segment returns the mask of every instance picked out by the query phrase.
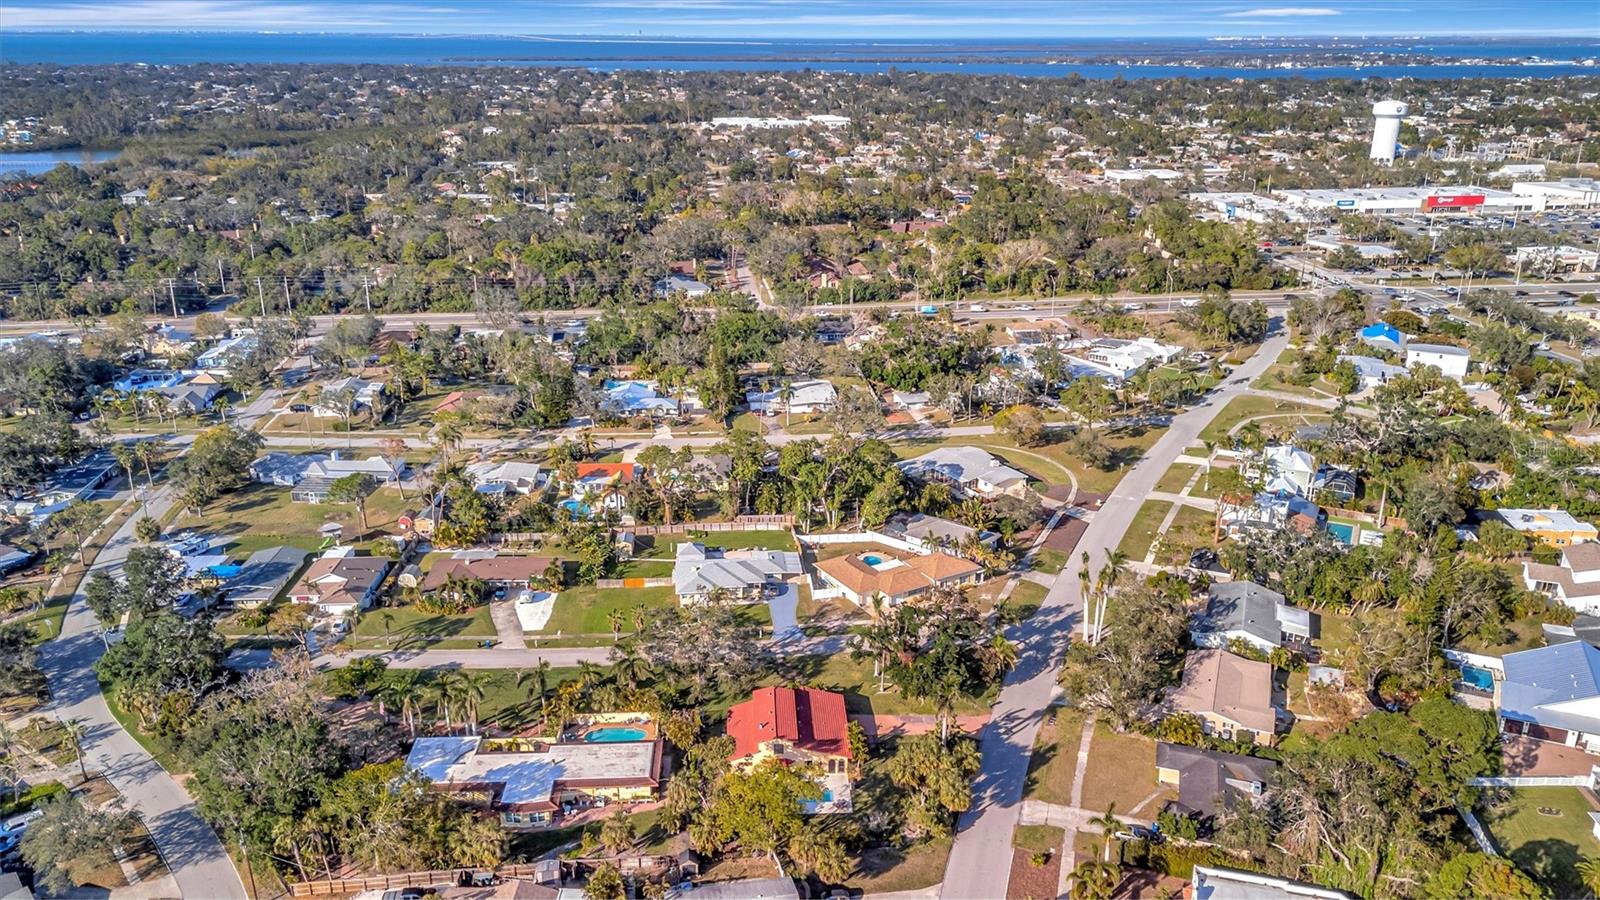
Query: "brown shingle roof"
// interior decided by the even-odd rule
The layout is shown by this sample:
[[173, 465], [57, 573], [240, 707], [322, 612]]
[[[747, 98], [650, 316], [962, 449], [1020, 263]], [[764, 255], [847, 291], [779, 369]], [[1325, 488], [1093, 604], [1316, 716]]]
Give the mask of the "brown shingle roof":
[[1173, 704], [1183, 710], [1199, 714], [1214, 714], [1254, 731], [1272, 734], [1276, 729], [1276, 711], [1272, 703], [1272, 668], [1268, 663], [1249, 660], [1222, 650], [1197, 650], [1189, 653], [1184, 669], [1182, 683], [1172, 696]]
[[876, 569], [856, 555], [835, 558], [817, 563], [818, 570], [829, 576], [860, 597], [879, 593], [892, 597], [929, 589], [940, 582], [977, 573], [981, 568], [971, 561], [943, 553], [934, 553], [905, 560], [905, 565]]
[[474, 578], [490, 582], [524, 582], [541, 575], [552, 561], [551, 557], [506, 555], [483, 558], [448, 558], [434, 564], [421, 584], [422, 590], [431, 591], [439, 589], [451, 575], [461, 578]]

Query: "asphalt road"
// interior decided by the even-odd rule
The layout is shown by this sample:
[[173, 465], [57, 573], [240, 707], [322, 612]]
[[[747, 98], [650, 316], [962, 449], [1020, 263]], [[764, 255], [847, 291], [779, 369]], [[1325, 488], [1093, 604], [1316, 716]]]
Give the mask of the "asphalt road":
[[[89, 768], [101, 770], [125, 797], [130, 808], [140, 815], [170, 868], [182, 897], [230, 900], [247, 896], [238, 874], [217, 835], [201, 817], [185, 789], [114, 719], [102, 694], [93, 667], [103, 652], [100, 627], [81, 591], [72, 597], [59, 637], [43, 645], [40, 659], [52, 692], [49, 714], [64, 719], [80, 719], [86, 727], [85, 754]], [[129, 551], [138, 545], [132, 533], [138, 515], [129, 518], [102, 550], [91, 570], [119, 570]], [[159, 518], [172, 503], [165, 492], [159, 492], [149, 501], [150, 514]]]
[[[1037, 612], [1019, 626], [1019, 664], [1006, 678], [980, 741], [982, 767], [974, 787], [974, 806], [958, 821], [958, 833], [947, 865], [941, 896], [948, 898], [991, 898], [1007, 896], [1011, 837], [1020, 815], [1022, 796], [1033, 745], [1044, 711], [1055, 695], [1066, 646], [1083, 609], [1076, 561], [1061, 570]], [[1102, 564], [1108, 551], [1118, 546], [1142, 504], [1167, 469], [1230, 400], [1240, 395], [1287, 347], [1287, 334], [1280, 331], [1234, 372], [1208, 402], [1176, 416], [1168, 430], [1129, 472], [1089, 523], [1076, 548], [1089, 553], [1094, 566]]]
[[[100, 626], [80, 589], [71, 599], [59, 637], [42, 645], [40, 659], [52, 693], [48, 714], [63, 719], [79, 719], [86, 728], [84, 753], [88, 767], [99, 770], [120, 790], [129, 807], [141, 817], [161, 852], [183, 897], [210, 900], [243, 900], [248, 896], [226, 849], [184, 789], [112, 716], [93, 668], [104, 651]], [[89, 571], [107, 570], [118, 574], [129, 552], [139, 544], [132, 532], [142, 512], [126, 520], [101, 550]], [[277, 400], [277, 391], [266, 391], [239, 412], [245, 425], [271, 409]], [[171, 489], [164, 487], [153, 492], [148, 499], [148, 514], [160, 520], [173, 504]], [[193, 437], [185, 436], [177, 440], [186, 445]]]

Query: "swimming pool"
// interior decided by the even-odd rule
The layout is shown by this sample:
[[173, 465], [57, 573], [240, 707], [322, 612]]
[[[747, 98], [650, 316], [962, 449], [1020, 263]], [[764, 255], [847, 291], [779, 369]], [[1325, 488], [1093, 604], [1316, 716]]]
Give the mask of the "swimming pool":
[[585, 734], [583, 740], [587, 742], [623, 742], [644, 741], [649, 737], [643, 729], [632, 727], [609, 726], [592, 730]]
[[874, 555], [863, 555], [860, 559], [869, 566], [879, 566], [883, 561], [881, 557]]
[[1461, 679], [1462, 683], [1479, 690], [1492, 693], [1494, 689], [1493, 673], [1489, 669], [1474, 666], [1464, 665], [1461, 668]]
[[1355, 525], [1334, 521], [1329, 521], [1325, 527], [1326, 531], [1343, 544], [1350, 545], [1355, 544]]
[[558, 504], [561, 508], [566, 510], [575, 518], [588, 518], [591, 514], [591, 508], [586, 504], [578, 500], [569, 498]]

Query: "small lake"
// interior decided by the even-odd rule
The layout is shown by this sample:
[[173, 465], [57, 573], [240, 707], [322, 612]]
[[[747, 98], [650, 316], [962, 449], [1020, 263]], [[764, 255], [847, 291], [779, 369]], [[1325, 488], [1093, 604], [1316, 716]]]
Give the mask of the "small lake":
[[78, 166], [108, 161], [120, 155], [120, 151], [112, 150], [78, 150], [0, 152], [0, 177], [15, 177], [18, 173], [30, 175], [44, 173], [63, 163]]

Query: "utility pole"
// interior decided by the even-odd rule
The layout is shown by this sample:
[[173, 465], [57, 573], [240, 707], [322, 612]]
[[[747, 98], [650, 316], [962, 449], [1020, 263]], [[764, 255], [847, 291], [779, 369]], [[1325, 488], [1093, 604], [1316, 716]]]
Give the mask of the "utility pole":
[[258, 298], [260, 302], [261, 311], [261, 315], [265, 318], [267, 314], [267, 309], [264, 297], [264, 290], [261, 277], [256, 277], [256, 283], [258, 290]]
[[289, 315], [292, 315], [292, 299], [290, 295], [288, 282], [286, 275], [283, 278], [283, 290]]
[[217, 262], [219, 275], [219, 279], [222, 293], [227, 293], [227, 286], [223, 264], [223, 261], [219, 258]]
[[178, 310], [175, 297], [175, 288], [176, 278], [166, 279], [169, 290], [169, 298], [171, 302], [172, 314], [175, 319], [178, 315]]
[[371, 314], [370, 289], [370, 278], [363, 274], [362, 283], [366, 308], [367, 312]]

